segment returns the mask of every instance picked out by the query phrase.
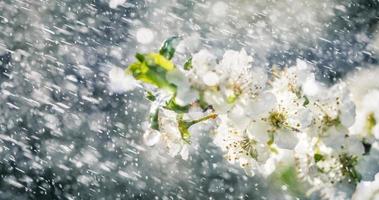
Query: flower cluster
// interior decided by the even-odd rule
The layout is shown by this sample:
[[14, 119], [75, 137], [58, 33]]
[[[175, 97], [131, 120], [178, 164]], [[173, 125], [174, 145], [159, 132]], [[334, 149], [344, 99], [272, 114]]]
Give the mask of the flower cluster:
[[[316, 80], [313, 67], [304, 61], [298, 59], [295, 66], [281, 69], [274, 67], [270, 70], [252, 66], [252, 57], [247, 54], [245, 50], [237, 51], [227, 50], [221, 60], [207, 50], [201, 50], [186, 61], [182, 67], [171, 62], [175, 52], [174, 44], [178, 38], [173, 37], [166, 41], [158, 53], [136, 54], [137, 61], [129, 66], [125, 71], [127, 76], [134, 77], [144, 87], [148, 99], [152, 101], [149, 124], [143, 137], [146, 144], [150, 146], [160, 143], [164, 144], [171, 156], [179, 155], [184, 159], [189, 158], [190, 148], [193, 144], [191, 139], [199, 131], [208, 132], [214, 142], [223, 152], [227, 161], [240, 165], [248, 174], [252, 175], [258, 172], [266, 175], [275, 171], [276, 164], [283, 161], [283, 153], [290, 154], [300, 177], [315, 186], [335, 184], [344, 181], [357, 184], [362, 177], [355, 168], [367, 151], [366, 147], [379, 137], [379, 126], [376, 122], [379, 117], [379, 107], [357, 107], [361, 110], [357, 117], [359, 124], [354, 126], [356, 115], [356, 104], [352, 99], [347, 85], [343, 82], [328, 86]], [[363, 101], [379, 100], [378, 91], [369, 93]]]

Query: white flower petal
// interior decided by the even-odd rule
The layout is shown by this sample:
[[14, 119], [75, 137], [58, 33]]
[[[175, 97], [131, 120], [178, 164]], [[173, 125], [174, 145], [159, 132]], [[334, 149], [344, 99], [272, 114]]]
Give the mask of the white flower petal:
[[192, 70], [195, 71], [196, 74], [200, 76], [204, 75], [205, 73], [213, 69], [216, 65], [216, 57], [208, 51], [203, 49], [203, 50], [200, 51], [192, 56], [192, 66], [193, 66]]
[[109, 89], [113, 92], [117, 93], [121, 93], [126, 92], [132, 90], [138, 86], [138, 82], [130, 75], [127, 75], [124, 70], [118, 67], [113, 67], [109, 72]]
[[354, 193], [352, 197], [352, 200], [370, 199], [375, 200], [379, 199], [379, 192], [378, 194], [379, 188], [379, 174], [378, 172], [375, 176], [375, 180], [371, 182], [367, 181], [363, 181], [358, 184]]
[[373, 131], [375, 138], [379, 140], [379, 125], [378, 123], [375, 127], [374, 125]]
[[214, 86], [218, 85], [220, 80], [219, 75], [214, 72], [210, 71], [206, 72], [203, 76], [202, 79], [205, 84], [205, 85], [210, 86]]
[[254, 102], [254, 100], [247, 101], [246, 110], [247, 114], [252, 117], [255, 118], [259, 115], [263, 113], [265, 113], [273, 109], [276, 105], [276, 99], [275, 95], [269, 92], [265, 92], [256, 98]]
[[183, 89], [190, 88], [190, 84], [187, 79], [187, 78], [181, 71], [177, 70], [175, 70], [168, 72], [166, 75], [167, 80], [171, 83], [175, 84], [178, 88], [178, 90]]
[[327, 146], [334, 149], [335, 150], [340, 150], [343, 145], [345, 141], [345, 136], [348, 132], [347, 130], [342, 127], [339, 127], [338, 129], [335, 127], [330, 127], [327, 131], [325, 136], [322, 137], [322, 140], [326, 146]]
[[248, 133], [250, 137], [255, 139], [259, 142], [262, 143], [266, 143], [270, 138], [268, 132], [268, 131], [270, 128], [268, 124], [266, 122], [262, 121], [259, 120], [259, 121], [251, 123], [251, 124], [248, 129]]
[[197, 91], [192, 89], [188, 89], [190, 88], [186, 89], [180, 89], [177, 91], [176, 102], [178, 105], [185, 106], [190, 104], [197, 100], [199, 96]]
[[187, 145], [184, 145], [180, 153], [181, 156], [183, 160], [187, 160], [189, 156], [189, 150]]
[[172, 143], [168, 145], [169, 150], [168, 154], [172, 157], [174, 157], [180, 153], [181, 149], [181, 144], [177, 143]]
[[286, 130], [281, 130], [274, 133], [274, 142], [279, 148], [286, 149], [294, 149], [298, 142], [299, 141], [297, 137], [293, 132]]
[[232, 108], [228, 114], [228, 117], [229, 119], [232, 123], [234, 127], [240, 130], [245, 130], [246, 128], [249, 124], [250, 120], [247, 116], [244, 111], [244, 107], [240, 106], [242, 105], [237, 104]]
[[341, 123], [346, 127], [348, 127], [352, 126], [355, 120], [356, 114], [355, 110], [355, 106], [354, 103], [349, 101], [349, 102], [342, 104], [340, 110], [341, 111], [340, 116]]
[[320, 86], [313, 77], [311, 78], [312, 77], [308, 78], [307, 79], [302, 86], [302, 89], [304, 93], [307, 97], [312, 97], [316, 95], [320, 92], [321, 88]]
[[267, 143], [259, 143], [256, 145], [257, 155], [258, 153], [257, 161], [261, 163], [263, 163], [267, 161], [267, 160], [271, 158], [270, 155], [271, 157], [271, 152], [269, 148], [266, 144]]
[[230, 109], [232, 105], [228, 104], [226, 100], [222, 94], [218, 92], [209, 91], [205, 91], [204, 94], [204, 98], [206, 102], [214, 108], [217, 113], [222, 114], [226, 112]]
[[226, 51], [224, 54], [223, 58], [220, 63], [219, 69], [223, 71], [224, 73], [228, 73], [241, 72], [242, 69], [245, 69], [250, 67], [250, 63], [252, 62], [252, 57], [248, 56], [245, 50], [243, 48], [240, 52], [231, 50]]
[[358, 137], [350, 136], [346, 141], [345, 147], [347, 148], [347, 152], [351, 155], [362, 155], [366, 152], [365, 151], [364, 147], [361, 141]]
[[288, 122], [292, 127], [297, 128], [304, 128], [308, 127], [311, 123], [313, 119], [312, 113], [310, 109], [305, 108], [301, 108], [298, 110], [297, 111], [295, 107], [294, 109], [296, 112], [296, 113], [292, 115], [290, 119], [288, 119]]
[[151, 129], [149, 129], [144, 133], [143, 138], [145, 145], [150, 146], [152, 146], [156, 144], [160, 141], [161, 133], [159, 131]]

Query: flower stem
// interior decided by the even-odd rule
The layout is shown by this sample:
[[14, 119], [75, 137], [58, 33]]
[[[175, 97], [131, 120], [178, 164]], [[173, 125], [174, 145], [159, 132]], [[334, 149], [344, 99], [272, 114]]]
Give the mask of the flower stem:
[[188, 122], [189, 126], [192, 126], [193, 125], [201, 122], [204, 121], [211, 119], [215, 119], [218, 115], [214, 113], [211, 114], [206, 116], [192, 121]]

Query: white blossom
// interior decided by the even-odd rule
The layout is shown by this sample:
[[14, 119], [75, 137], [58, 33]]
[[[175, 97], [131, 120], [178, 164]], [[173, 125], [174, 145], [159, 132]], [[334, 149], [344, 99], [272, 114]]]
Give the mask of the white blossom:
[[160, 109], [158, 115], [159, 119], [159, 129], [161, 133], [161, 139], [164, 143], [168, 150], [168, 154], [173, 157], [180, 155], [184, 160], [188, 159], [189, 154], [188, 153], [189, 144], [183, 140], [180, 132], [178, 127], [179, 127], [177, 119], [177, 115], [175, 112], [168, 110], [164, 109]]
[[[346, 185], [359, 182], [362, 177], [368, 178], [376, 169], [370, 166], [376, 158], [374, 154], [379, 136], [379, 126], [376, 122], [379, 118], [379, 89], [368, 90], [359, 101], [352, 95], [347, 84], [341, 81], [329, 87], [316, 80], [313, 66], [301, 60], [296, 60], [296, 65], [282, 69], [274, 68], [270, 74], [266, 69], [252, 66], [253, 58], [244, 50], [239, 51], [227, 50], [220, 61], [208, 50], [202, 50], [192, 56], [183, 69], [170, 65], [163, 78], [174, 93], [158, 89], [153, 90], [156, 95], [152, 108], [153, 111], [157, 110], [157, 125], [153, 120], [142, 138], [147, 145], [151, 146], [160, 143], [166, 147], [170, 156], [180, 156], [184, 159], [189, 159], [191, 144], [191, 136], [201, 131], [213, 136], [213, 142], [223, 151], [225, 159], [232, 164], [240, 165], [249, 176], [258, 173], [264, 176], [268, 176], [281, 166], [294, 164], [300, 178], [310, 184], [310, 192], [319, 191], [323, 198], [345, 199], [348, 193]], [[176, 87], [171, 88], [170, 84]]]
[[176, 99], [176, 103], [183, 106], [193, 103], [197, 98], [198, 100], [198, 92], [192, 88], [186, 76], [182, 72], [178, 70], [176, 70], [169, 72], [166, 76], [167, 80], [176, 85], [177, 89]]
[[160, 141], [161, 133], [158, 131], [154, 129], [148, 128], [145, 132], [143, 136], [144, 143], [148, 146], [153, 146], [159, 142]]
[[225, 153], [226, 151], [225, 158], [228, 162], [233, 163], [239, 164], [248, 174], [253, 175], [255, 174], [255, 170], [259, 167], [259, 163], [261, 164], [266, 162], [271, 154], [270, 147], [265, 143], [260, 142], [250, 134], [246, 132], [242, 132], [232, 128], [228, 124], [228, 120], [225, 116], [221, 116], [222, 121], [216, 131], [216, 134], [214, 140], [215, 144], [221, 148]]
[[123, 69], [116, 67], [112, 67], [109, 72], [109, 78], [110, 82], [109, 83], [109, 89], [113, 92], [117, 93], [121, 93], [126, 92], [132, 90], [138, 86], [138, 82], [131, 76], [126, 74]]
[[374, 200], [379, 199], [379, 173], [375, 175], [375, 179], [372, 181], [363, 181], [358, 184], [354, 193], [352, 197], [352, 200], [368, 199], [372, 199]]
[[364, 95], [361, 102], [357, 103], [357, 115], [355, 124], [350, 128], [351, 134], [358, 135], [365, 138], [368, 142], [372, 143], [374, 138], [379, 139], [379, 103], [379, 90], [373, 90]]

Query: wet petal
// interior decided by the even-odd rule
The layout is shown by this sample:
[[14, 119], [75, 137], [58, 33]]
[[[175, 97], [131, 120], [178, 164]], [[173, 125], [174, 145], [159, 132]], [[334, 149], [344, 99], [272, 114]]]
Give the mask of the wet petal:
[[286, 130], [281, 130], [274, 133], [274, 141], [276, 145], [280, 148], [285, 149], [294, 149], [298, 142], [299, 141], [297, 137], [293, 132]]
[[160, 141], [161, 133], [159, 131], [151, 129], [148, 129], [143, 136], [143, 140], [145, 144], [146, 145], [148, 146], [152, 146], [156, 144]]
[[250, 137], [255, 139], [261, 143], [265, 143], [270, 139], [268, 131], [270, 129], [269, 125], [265, 122], [261, 121], [256, 121], [258, 122], [254, 122], [249, 126], [248, 133]]

